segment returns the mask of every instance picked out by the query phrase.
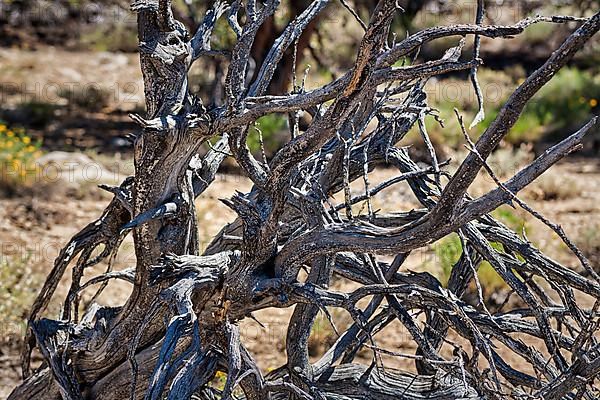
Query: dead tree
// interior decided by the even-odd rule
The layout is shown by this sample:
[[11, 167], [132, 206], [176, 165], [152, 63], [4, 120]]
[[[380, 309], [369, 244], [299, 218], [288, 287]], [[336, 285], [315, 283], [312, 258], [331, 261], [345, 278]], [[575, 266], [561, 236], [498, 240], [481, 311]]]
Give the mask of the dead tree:
[[[141, 65], [145, 84], [147, 116], [131, 116], [142, 127], [134, 142], [135, 174], [117, 187], [104, 187], [115, 195], [100, 218], [75, 235], [59, 255], [31, 311], [22, 364], [24, 381], [8, 399], [232, 399], [387, 399], [456, 398], [581, 399], [599, 398], [594, 384], [600, 370], [598, 300], [593, 307], [581, 307], [580, 296], [600, 297], [600, 280], [593, 267], [560, 229], [517, 197], [517, 193], [577, 147], [595, 120], [547, 151], [504, 183], [497, 179], [486, 161], [519, 117], [528, 100], [600, 29], [600, 13], [590, 18], [536, 17], [508, 26], [485, 26], [481, 6], [475, 24], [432, 27], [391, 44], [390, 21], [399, 10], [394, 0], [380, 0], [366, 25], [353, 68], [340, 78], [315, 89], [306, 91], [299, 76], [287, 95], [264, 95], [280, 59], [329, 1], [314, 0], [277, 39], [252, 81], [248, 79], [249, 56], [255, 35], [280, 4], [276, 0], [216, 3], [192, 37], [173, 16], [169, 0], [136, 0], [131, 9], [138, 14]], [[469, 153], [454, 174], [445, 172], [422, 123], [433, 112], [422, 89], [427, 79], [453, 71], [469, 71], [483, 112], [483, 101], [477, 80], [479, 38], [507, 38], [536, 23], [571, 23], [577, 28], [549, 58], [515, 90], [490, 126], [474, 144], [464, 131]], [[199, 248], [194, 202], [213, 181], [220, 163], [230, 154], [254, 184], [253, 190], [222, 201], [240, 216], [217, 235], [202, 255]], [[240, 338], [238, 322], [260, 309], [295, 306], [286, 337], [287, 363], [264, 376]], [[489, 213], [506, 202], [525, 208], [555, 231], [580, 260], [581, 266], [564, 266], [541, 253], [532, 243], [491, 217]], [[460, 235], [463, 251], [446, 288], [430, 274], [410, 272], [404, 264], [410, 253], [454, 232]], [[188, 90], [187, 73], [194, 60], [215, 55], [228, 57], [228, 67], [224, 82], [225, 102], [208, 109]], [[479, 287], [476, 271], [483, 259], [490, 263], [524, 307], [490, 313], [481, 297], [476, 305], [462, 300], [471, 281]], [[259, 117], [273, 113], [289, 115], [290, 139], [268, 163], [253, 156], [246, 145], [249, 128]], [[335, 308], [344, 309], [355, 321], [317, 362], [310, 362], [306, 345], [317, 314]], [[114, 279], [128, 280], [135, 288], [125, 305], [116, 308], [80, 305], [82, 293], [99, 284], [101, 289]], [[398, 61], [413, 55], [427, 42], [449, 36], [474, 38], [474, 55], [460, 58], [465, 39], [439, 60], [400, 66]], [[374, 211], [370, 200], [386, 187], [406, 183], [422, 207], [387, 214]], [[125, 236], [133, 234], [137, 264], [131, 270], [109, 271], [83, 283], [83, 270], [113, 258]], [[373, 336], [397, 320], [405, 327], [420, 350], [409, 355], [378, 347]], [[419, 126], [432, 161], [430, 167], [419, 167], [400, 144], [412, 125]], [[43, 319], [43, 313], [69, 265], [73, 279], [60, 319]], [[221, 17], [238, 37], [232, 49], [211, 49], [211, 32]], [[417, 374], [381, 368], [379, 354], [415, 359]], [[486, 169], [499, 186], [476, 199], [467, 194], [477, 175]], [[383, 166], [399, 171], [396, 177], [377, 186], [369, 185], [369, 173]], [[334, 274], [361, 285], [349, 294], [329, 289], [328, 285]], [[31, 371], [30, 354], [36, 347], [46, 360], [38, 370]], [[218, 370], [228, 374], [222, 391], [208, 384]], [[373, 352], [373, 364], [361, 365], [355, 358], [361, 348]], [[364, 193], [353, 196], [347, 185], [356, 180], [364, 181]], [[300, 131], [297, 122], [300, 112], [313, 117], [307, 129]], [[204, 157], [198, 155], [201, 144], [217, 137], [218, 141]], [[459, 346], [444, 340], [451, 330], [469, 344]], [[351, 205], [365, 202], [368, 213], [356, 215]], [[539, 341], [540, 347], [526, 345], [525, 336]], [[521, 360], [516, 364], [506, 358], [511, 353]], [[358, 301], [368, 297], [368, 305], [358, 308]], [[338, 192], [344, 200], [337, 204], [332, 196]], [[302, 268], [308, 272], [305, 280], [298, 277]]]

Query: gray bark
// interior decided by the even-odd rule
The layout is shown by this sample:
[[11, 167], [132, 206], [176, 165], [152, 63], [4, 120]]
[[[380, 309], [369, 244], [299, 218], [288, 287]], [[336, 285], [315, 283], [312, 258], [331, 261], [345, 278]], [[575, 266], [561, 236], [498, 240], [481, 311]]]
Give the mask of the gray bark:
[[[590, 263], [562, 236], [581, 261], [582, 268], [564, 266], [544, 255], [526, 240], [493, 219], [488, 213], [512, 200], [559, 232], [558, 228], [518, 199], [515, 194], [576, 148], [595, 120], [548, 151], [497, 189], [473, 200], [467, 192], [482, 167], [490, 171], [485, 161], [516, 121], [528, 100], [600, 29], [600, 13], [586, 19], [538, 17], [507, 26], [485, 26], [481, 7], [475, 24], [431, 27], [390, 46], [390, 24], [397, 11], [395, 0], [380, 0], [369, 19], [353, 67], [339, 79], [307, 92], [302, 86], [286, 96], [264, 95], [283, 55], [328, 2], [316, 0], [276, 40], [252, 82], [248, 82], [251, 46], [262, 23], [276, 12], [279, 1], [216, 3], [193, 36], [173, 17], [169, 0], [135, 0], [131, 8], [138, 16], [141, 66], [144, 79], [147, 115], [131, 115], [141, 128], [135, 142], [135, 174], [117, 188], [103, 187], [116, 195], [100, 218], [73, 237], [61, 252], [32, 309], [23, 357], [23, 381], [8, 399], [146, 399], [231, 398], [239, 386], [245, 399], [356, 399], [597, 398], [595, 382], [600, 371], [597, 305], [587, 310], [576, 303], [575, 291], [600, 298], [600, 282]], [[477, 93], [477, 57], [461, 62], [462, 41], [439, 60], [399, 67], [394, 64], [431, 40], [450, 36], [503, 38], [518, 35], [530, 24], [574, 22], [579, 26], [544, 64], [517, 89], [475, 145], [466, 137], [472, 151], [454, 174], [446, 173], [424, 128], [423, 118], [433, 112], [422, 89], [428, 78], [452, 71], [469, 71]], [[194, 200], [213, 182], [219, 166], [229, 151], [255, 186], [224, 201], [240, 217], [220, 231], [204, 254], [199, 254]], [[240, 338], [238, 323], [258, 309], [295, 306], [286, 337], [287, 364], [264, 377]], [[303, 133], [290, 125], [291, 138], [268, 163], [255, 159], [246, 145], [248, 129], [259, 117], [274, 113], [294, 114], [308, 112], [313, 120]], [[401, 267], [411, 252], [454, 232], [460, 233], [464, 253], [453, 268], [447, 289], [430, 274], [401, 271]], [[480, 261], [487, 260], [518, 296], [525, 308], [492, 313], [482, 304], [471, 306], [463, 298]], [[207, 109], [188, 88], [187, 73], [194, 60], [216, 54], [228, 56], [228, 71], [222, 82], [225, 101]], [[306, 349], [316, 314], [329, 306], [346, 310], [355, 321], [318, 361], [311, 364]], [[369, 202], [367, 215], [353, 215], [351, 205], [373, 199], [382, 189], [406, 181], [422, 209], [385, 214], [375, 212]], [[80, 292], [112, 279], [125, 279], [134, 283], [134, 291], [124, 307], [80, 309]], [[134, 269], [97, 276], [82, 283], [83, 270], [113, 256], [128, 233], [133, 235], [137, 261]], [[403, 324], [420, 350], [411, 356], [375, 346], [372, 336], [396, 319]], [[358, 363], [356, 356], [360, 349], [411, 359], [417, 364], [419, 375]], [[398, 144], [416, 123], [432, 157], [432, 167], [420, 168]], [[61, 320], [44, 319], [43, 313], [70, 264], [73, 278]], [[212, 49], [210, 37], [219, 19], [226, 21], [238, 38], [232, 49]], [[382, 166], [398, 169], [398, 177], [375, 187], [369, 186], [368, 173]], [[442, 356], [441, 348], [450, 329], [469, 343], [470, 348], [454, 347], [453, 357]], [[358, 283], [358, 289], [346, 294], [328, 289], [333, 274]], [[501, 343], [532, 368], [535, 374], [506, 360], [496, 346]], [[32, 374], [29, 355], [37, 347], [45, 358], [44, 367]], [[222, 392], [207, 385], [218, 370], [228, 373]], [[519, 340], [524, 334], [545, 343], [545, 354]], [[366, 192], [353, 197], [347, 185], [362, 178]], [[215, 137], [221, 138], [203, 158], [198, 155], [201, 144]], [[332, 204], [331, 196], [343, 190], [346, 204]], [[560, 303], [544, 294], [541, 281], [558, 295]], [[308, 280], [300, 283], [298, 275], [302, 267], [309, 269]], [[396, 257], [391, 265], [377, 258], [378, 254]], [[360, 310], [356, 302], [371, 296], [368, 306]], [[97, 247], [105, 246], [100, 256], [91, 257]], [[424, 313], [425, 325], [415, 316]]]

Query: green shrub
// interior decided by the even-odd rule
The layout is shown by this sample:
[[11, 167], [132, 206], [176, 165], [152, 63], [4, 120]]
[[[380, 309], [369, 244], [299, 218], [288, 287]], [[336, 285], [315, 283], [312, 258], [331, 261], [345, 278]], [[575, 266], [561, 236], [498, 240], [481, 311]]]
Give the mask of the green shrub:
[[[526, 106], [519, 119], [506, 137], [507, 141], [513, 144], [540, 140], [544, 135], [555, 139], [582, 123], [591, 116], [593, 112], [597, 110], [600, 97], [600, 79], [587, 71], [582, 71], [575, 68], [564, 68], [538, 92]], [[497, 115], [500, 108], [488, 108], [486, 117], [481, 126], [482, 130], [487, 128]]]
[[581, 122], [589, 116], [593, 109], [597, 108], [600, 97], [600, 79], [592, 75], [587, 71], [583, 71], [573, 68], [564, 68], [558, 72], [556, 76], [538, 92], [531, 103], [526, 107], [526, 111], [535, 115], [541, 124], [548, 125], [557, 128], [568, 128]]
[[262, 137], [266, 155], [269, 156], [273, 155], [285, 142], [286, 138], [283, 133], [287, 123], [286, 118], [280, 115], [274, 114], [269, 114], [258, 119], [254, 127], [250, 129], [247, 140], [248, 146], [253, 154], [260, 155], [260, 138], [258, 128], [262, 133]]
[[[547, 137], [552, 141], [556, 141], [599, 111], [600, 101], [600, 76], [574, 68], [564, 68], [534, 96], [506, 137], [506, 142], [513, 144], [534, 142]], [[477, 103], [469, 81], [453, 78], [432, 81], [426, 89], [432, 106], [438, 108], [440, 117], [445, 121], [444, 129], [432, 118], [426, 118], [426, 126], [433, 141], [456, 149], [465, 142], [453, 111], [455, 107], [460, 111], [468, 125], [477, 112]], [[469, 133], [474, 140], [492, 123], [514, 87], [523, 82], [523, 72], [516, 67], [509, 71], [493, 71], [482, 67], [478, 75], [484, 92], [485, 110], [485, 119]], [[406, 139], [410, 143], [419, 143], [420, 139], [418, 129], [414, 128]]]
[[523, 41], [523, 46], [529, 45], [530, 46], [537, 44], [542, 44], [546, 42], [548, 38], [552, 36], [556, 29], [553, 24], [547, 24], [534, 24], [525, 29], [524, 34], [522, 38], [519, 39]]
[[442, 284], [446, 287], [453, 267], [460, 258], [462, 253], [462, 245], [459, 236], [453, 232], [451, 235], [447, 236], [439, 241], [434, 246], [435, 259], [439, 269], [439, 278]]
[[508, 226], [508, 227], [517, 232], [521, 232], [526, 226], [526, 220], [517, 214], [517, 212], [508, 205], [505, 205], [497, 209], [492, 212], [492, 216], [496, 218]]
[[[453, 233], [438, 241], [435, 245], [434, 250], [439, 269], [438, 276], [442, 285], [447, 286], [453, 266], [458, 262], [462, 254], [462, 245], [459, 236]], [[487, 295], [507, 286], [504, 280], [500, 277], [489, 263], [485, 261], [478, 266], [477, 274], [485, 295]], [[503, 250], [502, 246], [492, 242], [492, 246], [499, 251]]]
[[[333, 345], [338, 337], [331, 324], [324, 312], [320, 311], [314, 321], [308, 341], [308, 352], [311, 357], [318, 357], [324, 354], [331, 345]], [[338, 319], [341, 315], [338, 310], [331, 310], [332, 312], [331, 316], [334, 321]], [[335, 323], [339, 326], [339, 320]]]
[[483, 291], [485, 295], [487, 295], [508, 287], [506, 283], [498, 273], [494, 269], [488, 261], [482, 261], [478, 269], [478, 277]]

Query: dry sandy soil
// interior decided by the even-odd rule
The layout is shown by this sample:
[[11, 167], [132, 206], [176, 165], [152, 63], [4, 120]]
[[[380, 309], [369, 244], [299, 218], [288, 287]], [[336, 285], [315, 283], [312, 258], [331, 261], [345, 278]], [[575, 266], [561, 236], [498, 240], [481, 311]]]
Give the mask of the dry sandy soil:
[[[56, 183], [47, 185], [44, 190], [14, 198], [0, 198], [0, 239], [3, 263], [2, 268], [10, 268], [9, 273], [27, 277], [20, 283], [19, 298], [8, 307], [1, 308], [2, 340], [0, 347], [0, 398], [4, 398], [18, 380], [18, 339], [22, 333], [22, 320], [35, 295], [43, 276], [50, 270], [54, 257], [73, 234], [100, 214], [109, 198], [93, 185]], [[558, 165], [543, 182], [526, 191], [523, 197], [547, 216], [561, 223], [572, 237], [587, 235], [598, 245], [597, 221], [600, 214], [600, 166], [597, 161], [583, 160], [566, 162]], [[285, 361], [285, 344], [286, 322], [291, 314], [292, 309], [265, 310], [255, 315], [264, 327], [251, 320], [243, 321], [241, 325], [244, 341], [257, 358], [260, 366], [266, 370], [279, 366]], [[207, 243], [223, 224], [234, 219], [235, 215], [217, 199], [232, 195], [235, 190], [248, 191], [251, 183], [245, 178], [233, 175], [219, 175], [213, 185], [197, 201], [200, 233], [203, 243]], [[511, 215], [526, 226], [529, 239], [559, 260], [574, 265], [573, 257], [548, 229], [519, 210], [514, 210]], [[375, 337], [378, 345], [402, 353], [414, 354], [415, 347], [405, 329], [400, 324], [393, 324]], [[385, 191], [375, 204], [375, 208], [394, 210], [409, 210], [415, 206], [405, 185], [397, 185]], [[335, 334], [324, 318], [320, 318], [315, 326], [310, 347], [310, 355], [317, 358], [335, 338]], [[407, 262], [406, 268], [414, 271], [425, 270], [437, 275], [441, 273], [434, 245], [429, 249], [414, 254]], [[101, 303], [113, 305], [123, 304], [131, 288], [125, 283], [116, 283], [109, 286], [100, 299]], [[131, 241], [125, 241], [114, 268], [121, 269], [132, 266], [135, 260]], [[49, 311], [51, 316], [60, 309], [60, 300], [65, 293], [68, 283], [65, 278]], [[385, 365], [413, 369], [411, 360], [383, 357]], [[343, 329], [350, 321], [348, 316], [336, 310], [332, 312], [338, 328]], [[337, 278], [332, 286], [337, 290], [351, 290], [355, 285]], [[375, 173], [371, 180], [374, 183], [390, 177], [394, 171], [384, 170]], [[568, 187], [568, 193], [561, 192], [565, 198], [554, 200], [543, 200], [553, 191], [559, 191]], [[482, 177], [479, 181], [478, 192], [492, 187], [492, 182]], [[366, 363], [370, 362], [372, 355], [369, 350], [360, 354]], [[17, 258], [28, 254], [26, 262], [16, 263]], [[448, 341], [462, 343], [459, 339], [450, 334]], [[99, 272], [102, 266], [89, 274]]]

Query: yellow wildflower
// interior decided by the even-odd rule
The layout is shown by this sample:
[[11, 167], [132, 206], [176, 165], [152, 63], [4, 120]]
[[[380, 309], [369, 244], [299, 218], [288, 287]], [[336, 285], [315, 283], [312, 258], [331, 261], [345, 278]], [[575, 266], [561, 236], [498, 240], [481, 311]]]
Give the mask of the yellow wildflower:
[[29, 144], [31, 141], [31, 139], [29, 137], [25, 136], [22, 138], [22, 142], [25, 144]]
[[591, 100], [590, 98], [589, 105], [592, 107], [596, 107], [598, 104], [598, 100], [594, 98], [592, 98]]
[[221, 371], [217, 371], [217, 373], [215, 375], [216, 378], [219, 379], [224, 379], [226, 378], [226, 374], [225, 373]]

